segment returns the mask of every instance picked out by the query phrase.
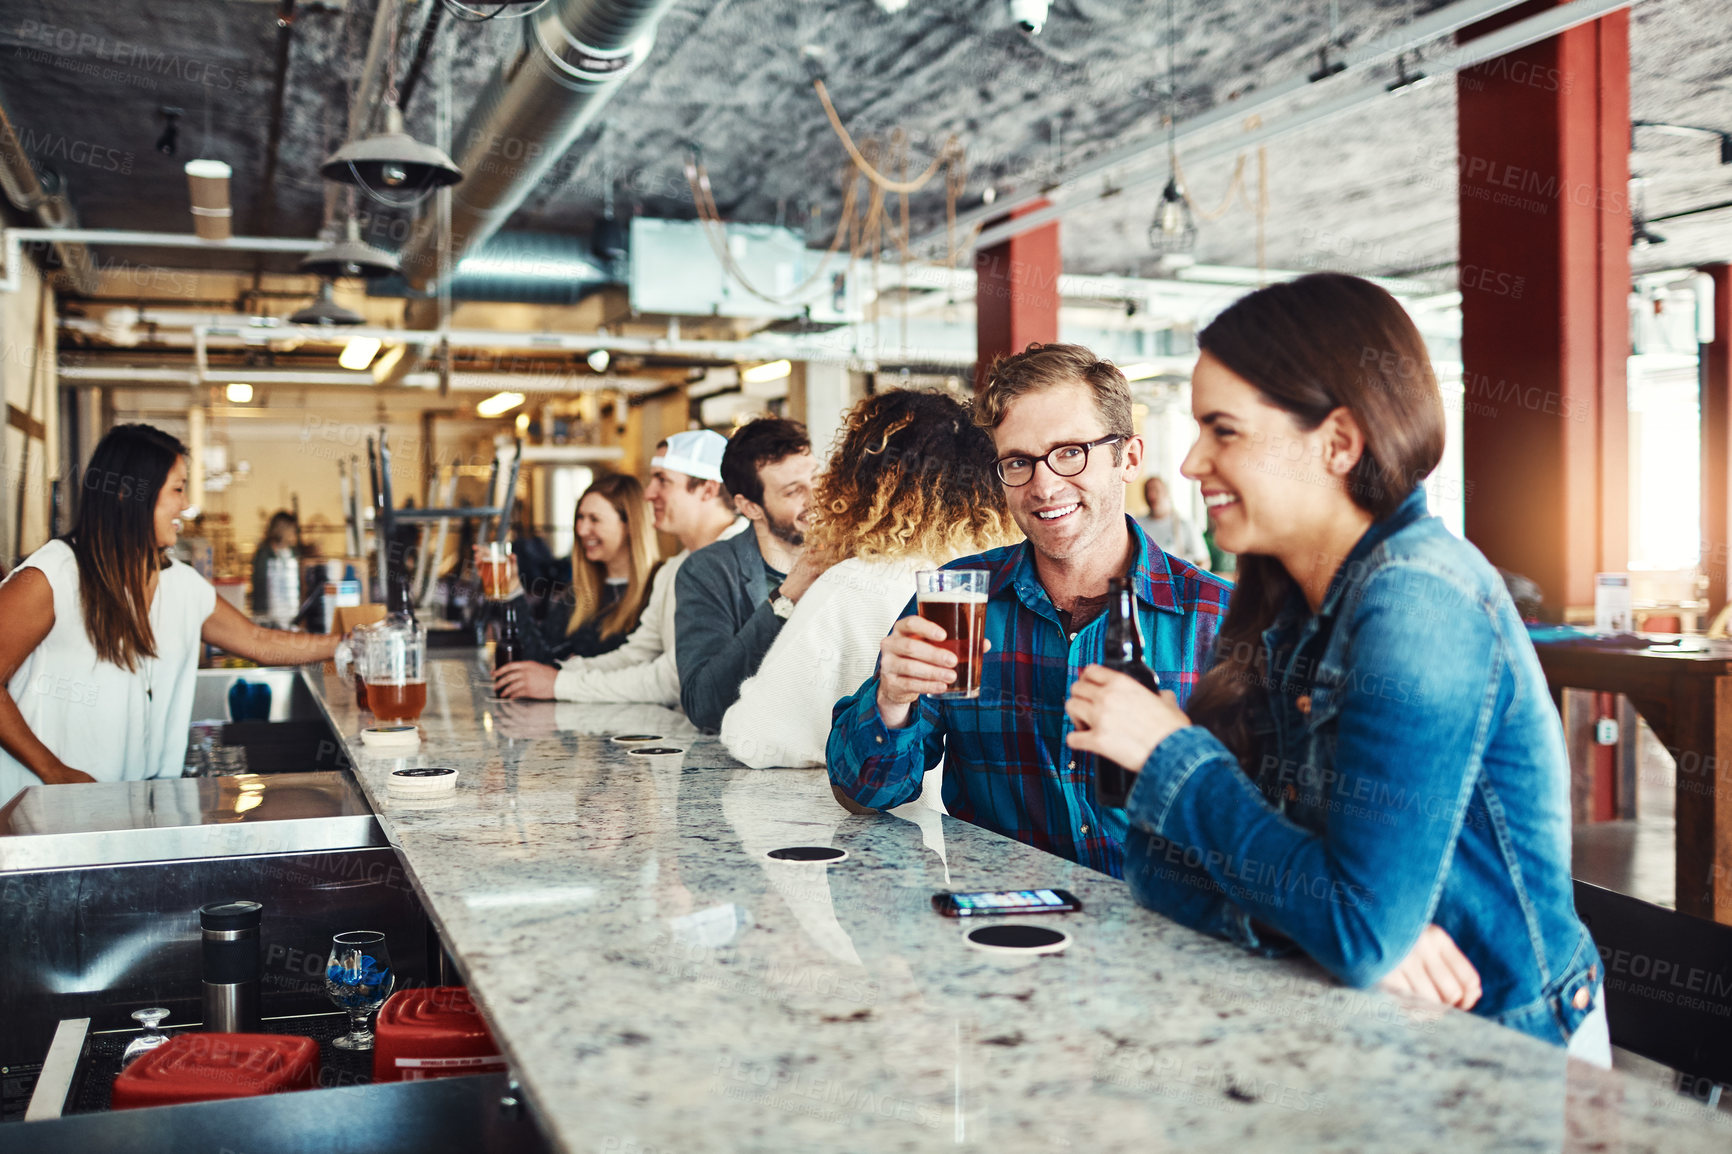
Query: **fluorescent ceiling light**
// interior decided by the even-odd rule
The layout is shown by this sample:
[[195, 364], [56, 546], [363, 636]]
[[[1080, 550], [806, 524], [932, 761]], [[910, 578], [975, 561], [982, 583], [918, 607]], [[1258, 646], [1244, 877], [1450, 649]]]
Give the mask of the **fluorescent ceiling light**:
[[399, 344], [393, 344], [378, 360], [373, 366], [373, 372], [376, 381], [384, 381], [396, 367], [406, 354], [407, 345]]
[[339, 358], [339, 365], [347, 370], [358, 371], [367, 369], [382, 346], [382, 341], [375, 337], [354, 337], [349, 340]]
[[1127, 381], [1138, 381], [1152, 378], [1161, 374], [1163, 370], [1161, 366], [1150, 363], [1135, 363], [1127, 365], [1119, 366]]
[[253, 401], [254, 391], [252, 384], [242, 383], [231, 383], [226, 386], [225, 395], [228, 401], [235, 404], [245, 404]]
[[764, 383], [781, 379], [791, 375], [792, 364], [789, 360], [783, 359], [762, 364], [741, 370], [740, 376], [743, 383], [754, 384]]
[[485, 418], [493, 418], [502, 416], [523, 403], [525, 395], [518, 392], [504, 391], [495, 394], [478, 403], [476, 407], [477, 414]]

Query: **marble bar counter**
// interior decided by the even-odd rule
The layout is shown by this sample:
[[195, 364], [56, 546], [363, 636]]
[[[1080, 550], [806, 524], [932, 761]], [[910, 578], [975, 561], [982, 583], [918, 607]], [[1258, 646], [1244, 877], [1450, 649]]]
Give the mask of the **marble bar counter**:
[[[876, 817], [848, 815], [833, 800], [823, 771], [746, 770], [671, 709], [498, 702], [478, 656], [431, 661], [423, 744], [407, 758], [377, 757], [357, 736], [370, 720], [336, 676], [305, 674], [356, 764], [356, 774], [554, 1143], [569, 1152], [902, 1151], [975, 1148], [997, 1151], [1623, 1150], [1674, 1153], [1732, 1150], [1727, 1118], [1649, 1082], [1567, 1061], [1564, 1052], [1465, 1014], [1341, 987], [1308, 961], [1258, 959], [1136, 906], [1123, 883], [920, 806]], [[934, 891], [1056, 886], [1074, 891], [1086, 912], [1044, 918], [1075, 938], [1064, 953], [1008, 960], [967, 946], [961, 924], [932, 912]], [[393, 768], [447, 765], [461, 774], [454, 797], [398, 801], [385, 788]], [[772, 861], [765, 851], [788, 845], [833, 845], [849, 855], [832, 866]], [[611, 736], [648, 733], [673, 754], [635, 755]]]

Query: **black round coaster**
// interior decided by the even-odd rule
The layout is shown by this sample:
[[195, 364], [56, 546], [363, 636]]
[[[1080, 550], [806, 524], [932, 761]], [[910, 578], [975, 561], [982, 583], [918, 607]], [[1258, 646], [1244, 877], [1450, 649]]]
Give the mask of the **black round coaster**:
[[1021, 953], [1051, 953], [1061, 951], [1072, 941], [1067, 933], [1050, 927], [1022, 924], [1000, 924], [976, 927], [964, 936], [970, 945], [987, 951]]
[[417, 767], [392, 771], [391, 777], [416, 779], [425, 778], [436, 778], [450, 776], [456, 773], [455, 769], [434, 767]]
[[641, 747], [627, 751], [634, 755], [673, 755], [682, 754], [686, 751], [682, 748], [668, 747]]
[[664, 736], [659, 734], [624, 734], [614, 736], [610, 739], [615, 743], [624, 744], [646, 743], [665, 740]]
[[765, 856], [772, 860], [791, 862], [827, 864], [844, 860], [848, 857], [847, 851], [836, 847], [820, 846], [795, 846], [773, 849], [767, 852]]

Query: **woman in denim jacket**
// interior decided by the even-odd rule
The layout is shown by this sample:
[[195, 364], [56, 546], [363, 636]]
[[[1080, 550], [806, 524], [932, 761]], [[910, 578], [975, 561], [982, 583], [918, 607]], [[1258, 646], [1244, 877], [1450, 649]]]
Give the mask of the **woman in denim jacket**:
[[1568, 772], [1562, 729], [1534, 652], [1499, 576], [1482, 555], [1428, 514], [1420, 481], [1436, 467], [1443, 447], [1443, 408], [1423, 340], [1400, 305], [1380, 288], [1355, 277], [1321, 273], [1248, 294], [1202, 332], [1192, 405], [1201, 430], [1182, 471], [1200, 483], [1222, 548], [1240, 555], [1238, 579], [1212, 668], [1190, 697], [1191, 716], [1122, 675], [1091, 665], [1073, 686], [1071, 746], [1141, 769], [1127, 804], [1126, 877], [1140, 902], [1184, 923], [1264, 950], [1294, 943], [1343, 981], [1444, 1000], [1609, 1066], [1597, 948], [1573, 909]]

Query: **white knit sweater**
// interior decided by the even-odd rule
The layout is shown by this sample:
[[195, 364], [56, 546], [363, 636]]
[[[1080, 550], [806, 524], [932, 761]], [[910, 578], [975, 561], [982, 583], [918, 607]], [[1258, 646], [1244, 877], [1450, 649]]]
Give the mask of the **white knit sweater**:
[[724, 715], [719, 737], [733, 756], [752, 768], [823, 766], [831, 726], [831, 710], [839, 699], [853, 693], [874, 673], [881, 643], [915, 593], [915, 572], [936, 567], [930, 560], [868, 561], [850, 557], [822, 574], [801, 599], [754, 675], [743, 682], [738, 700]]

